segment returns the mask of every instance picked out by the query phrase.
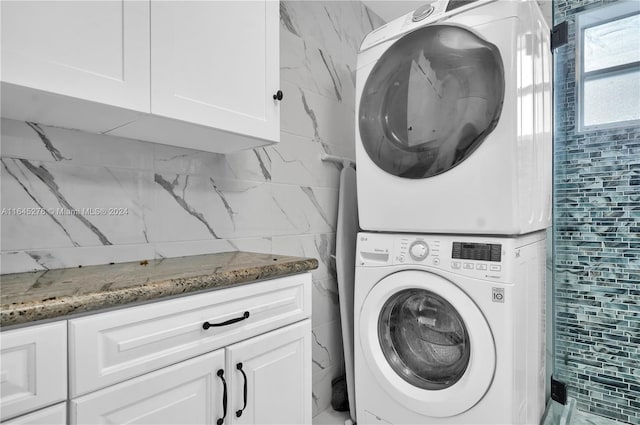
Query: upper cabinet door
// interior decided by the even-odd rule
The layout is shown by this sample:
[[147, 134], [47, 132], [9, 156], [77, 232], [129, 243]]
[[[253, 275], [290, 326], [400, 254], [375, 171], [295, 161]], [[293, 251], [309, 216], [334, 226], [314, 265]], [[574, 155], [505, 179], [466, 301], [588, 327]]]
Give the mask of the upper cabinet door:
[[149, 112], [149, 58], [150, 54], [149, 35], [149, 2], [134, 0], [108, 1], [2, 1], [2, 78], [3, 82], [136, 111]]
[[153, 114], [272, 141], [279, 140], [279, 102], [273, 98], [279, 87], [279, 2], [271, 0], [251, 1], [151, 1], [151, 110]]

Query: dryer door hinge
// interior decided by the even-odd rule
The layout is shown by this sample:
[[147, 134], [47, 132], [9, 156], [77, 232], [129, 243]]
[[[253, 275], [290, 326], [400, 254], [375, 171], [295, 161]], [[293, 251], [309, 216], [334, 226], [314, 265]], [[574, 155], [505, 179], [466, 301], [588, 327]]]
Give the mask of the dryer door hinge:
[[563, 22], [553, 27], [551, 31], [551, 48], [552, 52], [557, 48], [562, 46], [568, 43], [568, 21], [563, 21]]

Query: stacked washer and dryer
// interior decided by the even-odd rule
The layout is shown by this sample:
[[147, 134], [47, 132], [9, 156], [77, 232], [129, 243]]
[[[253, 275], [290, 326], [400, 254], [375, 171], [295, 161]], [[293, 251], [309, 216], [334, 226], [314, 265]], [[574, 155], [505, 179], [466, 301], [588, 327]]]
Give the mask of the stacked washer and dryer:
[[356, 149], [360, 227], [357, 244], [354, 307], [355, 408], [358, 424], [539, 424], [545, 405], [544, 327], [545, 317], [545, 230], [551, 224], [551, 57], [548, 28], [535, 0], [438, 0], [379, 28], [365, 37], [358, 56], [357, 73]]

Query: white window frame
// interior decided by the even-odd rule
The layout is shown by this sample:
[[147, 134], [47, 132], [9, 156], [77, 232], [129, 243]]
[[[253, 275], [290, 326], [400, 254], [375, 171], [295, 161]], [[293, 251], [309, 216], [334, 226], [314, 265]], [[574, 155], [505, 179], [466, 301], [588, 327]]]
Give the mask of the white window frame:
[[640, 69], [640, 61], [605, 68], [593, 71], [585, 72], [584, 66], [583, 42], [585, 30], [590, 28], [635, 15], [640, 13], [640, 2], [636, 0], [623, 0], [612, 4], [583, 12], [577, 15], [576, 20], [576, 122], [575, 128], [578, 133], [594, 131], [604, 129], [610, 129], [640, 125], [640, 120], [617, 121], [608, 123], [585, 126], [584, 121], [584, 85], [586, 79], [617, 75], [631, 72]]

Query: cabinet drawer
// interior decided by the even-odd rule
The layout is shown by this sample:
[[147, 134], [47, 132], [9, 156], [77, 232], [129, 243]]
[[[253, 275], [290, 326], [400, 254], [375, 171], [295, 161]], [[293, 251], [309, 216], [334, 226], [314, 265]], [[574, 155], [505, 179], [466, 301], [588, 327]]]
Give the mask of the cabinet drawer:
[[2, 422], [2, 425], [67, 425], [67, 413], [66, 402], [64, 402], [35, 412], [30, 414], [26, 414], [6, 422]]
[[1, 347], [0, 353], [1, 373], [1, 397], [0, 401], [1, 421], [36, 409], [65, 400], [67, 393], [67, 330], [66, 321], [30, 327], [0, 333]]
[[[219, 348], [309, 317], [311, 313], [311, 273], [298, 275], [209, 292], [90, 316], [69, 321], [70, 393], [74, 397], [166, 366]], [[215, 324], [229, 324], [203, 329], [204, 322]]]

